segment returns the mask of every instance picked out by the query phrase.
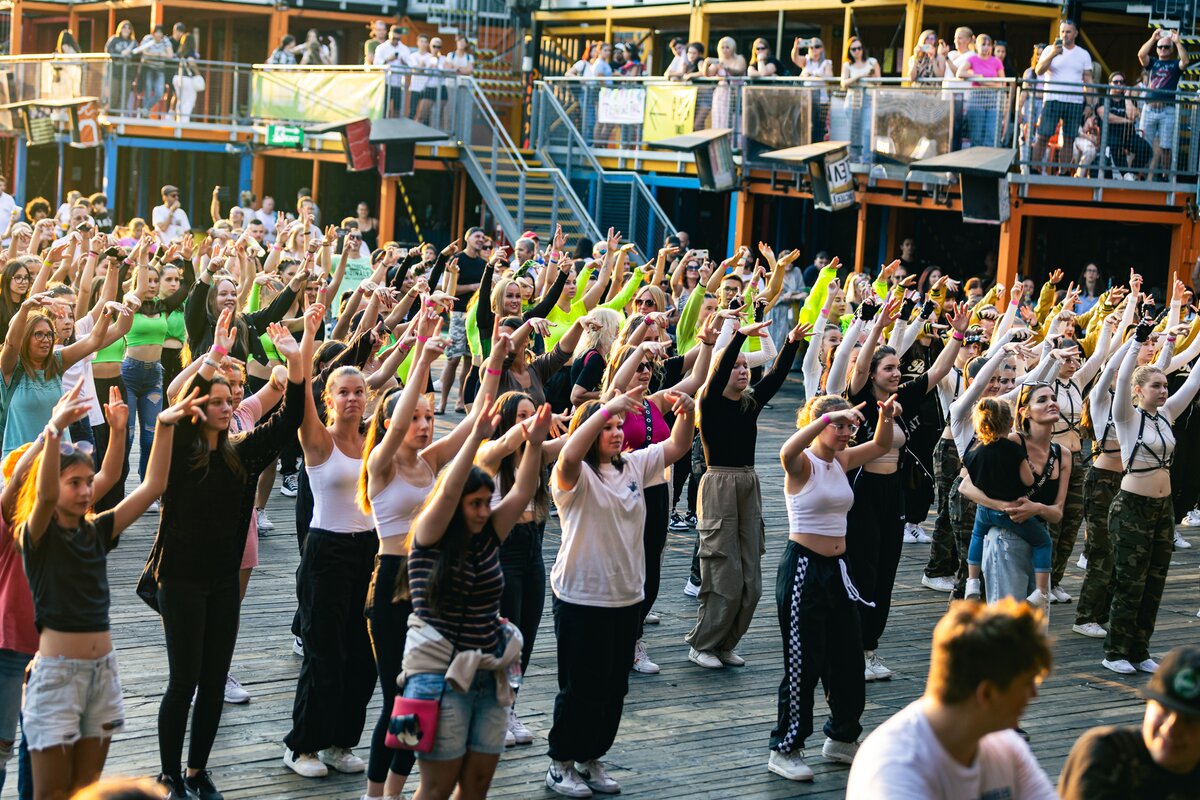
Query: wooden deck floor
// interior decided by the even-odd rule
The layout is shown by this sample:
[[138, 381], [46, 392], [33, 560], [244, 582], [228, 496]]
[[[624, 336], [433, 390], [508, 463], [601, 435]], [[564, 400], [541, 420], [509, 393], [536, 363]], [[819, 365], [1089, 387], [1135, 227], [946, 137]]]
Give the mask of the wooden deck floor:
[[[744, 668], [707, 671], [690, 664], [682, 638], [694, 621], [696, 601], [681, 594], [690, 562], [691, 534], [671, 534], [658, 608], [663, 624], [647, 628], [648, 653], [663, 667], [660, 676], [633, 675], [618, 740], [607, 759], [627, 798], [727, 798], [842, 797], [849, 768], [811, 758], [817, 780], [811, 784], [794, 784], [766, 772], [767, 739], [774, 720], [776, 688], [781, 674], [781, 647], [773, 601], [773, 577], [787, 533], [777, 449], [791, 430], [799, 387], [792, 381], [763, 416], [758, 450], [768, 534], [763, 601], [740, 651], [749, 664]], [[281, 765], [282, 738], [289, 729], [299, 658], [292, 654], [289, 627], [295, 603], [294, 571], [299, 559], [291, 522], [293, 501], [274, 493], [268, 508], [277, 530], [261, 541], [260, 560], [245, 602], [233, 671], [254, 698], [248, 706], [226, 706], [210, 767], [218, 786], [231, 798], [359, 798], [365, 789], [365, 777], [337, 775], [315, 781], [299, 778]], [[151, 775], [158, 772], [156, 714], [166, 679], [166, 658], [159, 620], [134, 594], [134, 585], [153, 536], [150, 517], [130, 530], [110, 559], [113, 617], [128, 718], [125, 732], [113, 743], [105, 774]], [[1146, 676], [1119, 677], [1101, 667], [1102, 643], [1070, 633], [1074, 605], [1052, 607], [1055, 669], [1023, 720], [1040, 762], [1055, 780], [1072, 742], [1089, 726], [1140, 720], [1141, 705], [1136, 693]], [[897, 673], [891, 681], [867, 684], [866, 732], [921, 694], [928, 665], [930, 635], [947, 599], [919, 584], [929, 546], [906, 545], [880, 657]], [[556, 686], [552, 622], [548, 605], [521, 698], [521, 716], [536, 734], [535, 744], [510, 750], [502, 758], [490, 794], [498, 798], [551, 798], [542, 783], [546, 767], [545, 743]], [[1155, 655], [1200, 637], [1197, 548], [1176, 553], [1152, 646]], [[545, 543], [547, 570], [559, 545], [557, 523], [551, 520]], [[1084, 574], [1072, 564], [1063, 585], [1076, 595]], [[818, 732], [826, 708], [817, 698]], [[14, 796], [16, 779], [8, 781], [4, 797]], [[822, 740], [818, 733], [807, 743], [818, 752]], [[373, 721], [379, 705], [378, 693], [368, 718]], [[367, 757], [367, 735], [358, 752]]]

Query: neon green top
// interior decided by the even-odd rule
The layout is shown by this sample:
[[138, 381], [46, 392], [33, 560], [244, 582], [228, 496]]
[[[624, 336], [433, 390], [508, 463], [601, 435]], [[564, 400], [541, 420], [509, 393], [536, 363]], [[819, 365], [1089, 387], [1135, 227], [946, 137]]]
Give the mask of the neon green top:
[[123, 361], [126, 349], [126, 342], [125, 338], [119, 338], [109, 345], [97, 351], [92, 363], [118, 363]]
[[[267, 333], [264, 333], [259, 335], [259, 340], [263, 347], [266, 357], [271, 361], [286, 363], [286, 360], [279, 354]], [[260, 285], [256, 283], [251, 288], [248, 295], [245, 309], [248, 314], [259, 310], [261, 305], [261, 300]]]
[[167, 319], [167, 338], [182, 341], [186, 340], [185, 320], [184, 311], [177, 309], [168, 314]]
[[131, 327], [125, 338], [127, 347], [150, 345], [161, 346], [167, 337], [168, 325], [167, 315], [161, 313], [153, 317], [138, 313], [134, 313]]
[[[576, 297], [571, 302], [567, 311], [556, 304], [547, 315], [546, 319], [555, 324], [545, 342], [547, 353], [553, 348], [575, 321], [586, 315], [588, 311], [584, 305], [584, 298], [586, 287], [593, 274], [591, 267], [583, 269], [577, 281]], [[645, 278], [645, 274], [640, 267], [634, 269], [631, 276], [613, 300], [596, 306], [618, 312], [624, 321], [625, 315], [623, 310], [632, 300]]]

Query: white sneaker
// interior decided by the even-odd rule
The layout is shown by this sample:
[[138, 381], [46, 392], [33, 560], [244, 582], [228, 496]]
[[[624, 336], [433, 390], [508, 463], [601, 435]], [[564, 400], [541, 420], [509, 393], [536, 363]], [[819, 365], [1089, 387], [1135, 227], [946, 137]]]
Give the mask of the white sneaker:
[[570, 797], [582, 798], [593, 797], [593, 792], [576, 771], [572, 762], [559, 762], [552, 759], [545, 778], [546, 787], [559, 794]]
[[1094, 622], [1090, 622], [1083, 624], [1077, 624], [1072, 626], [1072, 631], [1078, 634], [1091, 638], [1104, 639], [1107, 635], [1106, 629], [1099, 624]]
[[652, 611], [647, 613], [646, 617], [644, 619], [644, 624], [649, 625], [659, 625], [661, 622], [661, 617], [657, 614]]
[[1137, 670], [1128, 660], [1122, 659], [1113, 660], [1105, 659], [1102, 662], [1102, 666], [1118, 674], [1135, 674]]
[[292, 650], [295, 655], [302, 657], [304, 656], [304, 648], [303, 641], [299, 636], [295, 636], [292, 645]]
[[158, 500], [154, 500], [147, 509], [146, 514], [155, 515], [160, 514], [160, 505]]
[[1063, 603], [1068, 603], [1072, 602], [1071, 596], [1060, 587], [1062, 586], [1052, 586], [1049, 593], [1050, 597], [1050, 602], [1054, 604]]
[[1180, 524], [1184, 527], [1200, 527], [1200, 509], [1191, 509], [1184, 517]]
[[619, 794], [621, 790], [619, 784], [606, 771], [602, 763], [598, 760], [593, 760], [586, 762], [576, 762], [575, 771], [579, 776], [593, 792], [604, 794]]
[[815, 778], [813, 771], [806, 763], [803, 756], [803, 750], [797, 750], [787, 754], [771, 750], [768, 762], [768, 771], [790, 780], [797, 781], [811, 781]]
[[683, 590], [685, 595], [692, 597], [698, 597], [701, 587], [691, 581], [690, 576]]
[[921, 581], [922, 585], [935, 591], [948, 593], [953, 592], [955, 585], [955, 581], [953, 577], [945, 576], [935, 577], [931, 578], [923, 575]]
[[1177, 529], [1174, 533], [1174, 544], [1177, 549], [1190, 549], [1192, 546]]
[[506, 748], [511, 747], [515, 747], [517, 742], [515, 736], [514, 732], [510, 729], [506, 729], [504, 745]]
[[643, 674], [658, 674], [661, 668], [649, 658], [643, 640], [639, 639], [635, 644], [634, 658], [632, 666], [632, 669]]
[[328, 775], [328, 767], [313, 753], [295, 754], [289, 749], [285, 747], [283, 762], [287, 767], [303, 777], [311, 778], [324, 777]]
[[246, 692], [238, 681], [230, 672], [227, 676], [224, 692], [224, 702], [232, 704], [245, 704], [250, 702], [250, 695]]
[[687, 532], [689, 528], [687, 521], [679, 512], [676, 511], [671, 513], [670, 521], [668, 525], [668, 530], [675, 532]]
[[720, 650], [715, 653], [722, 663], [728, 666], [740, 667], [745, 666], [746, 662], [735, 650]]
[[1148, 658], [1134, 665], [1134, 666], [1137, 671], [1154, 674], [1158, 669], [1160, 664], [1151, 658]]
[[292, 474], [285, 476], [281, 479], [280, 494], [286, 497], [296, 497], [298, 493], [298, 474]]
[[722, 669], [724, 666], [723, 662], [714, 654], [708, 651], [698, 651], [694, 648], [690, 648], [688, 656], [689, 660], [698, 665], [707, 669]]
[[257, 515], [256, 519], [257, 529], [260, 533], [266, 533], [274, 530], [276, 526], [274, 524], [268, 517], [264, 508], [257, 509]]
[[918, 543], [926, 544], [930, 544], [933, 540], [932, 536], [921, 527], [918, 524], [915, 528], [914, 535]]
[[981, 587], [981, 579], [974, 579], [968, 578], [965, 583], [964, 595], [965, 599], [980, 598], [982, 594]]
[[519, 718], [515, 713], [515, 709], [510, 707], [508, 711], [508, 730], [513, 736], [516, 744], [526, 745], [532, 743], [534, 738], [532, 733]]
[[826, 738], [822, 748], [822, 754], [824, 758], [835, 761], [848, 764], [852, 764], [855, 756], [859, 747], [858, 742], [841, 742]]
[[1086, 570], [1088, 565], [1088, 560], [1086, 556], [1081, 551], [1081, 553], [1077, 561], [1077, 565], [1081, 570]]
[[1046, 610], [1050, 601], [1050, 597], [1039, 589], [1035, 589], [1026, 599], [1028, 603], [1036, 608]]
[[910, 523], [905, 523], [903, 535], [903, 544], [911, 544], [919, 542], [913, 529], [917, 527]]
[[875, 677], [871, 680], [886, 680], [893, 676], [893, 672], [882, 663], [874, 651], [864, 653], [866, 670], [872, 672]]
[[366, 764], [364, 760], [354, 754], [350, 748], [338, 747], [331, 747], [320, 751], [319, 756], [321, 761], [339, 772], [351, 774], [365, 772]]

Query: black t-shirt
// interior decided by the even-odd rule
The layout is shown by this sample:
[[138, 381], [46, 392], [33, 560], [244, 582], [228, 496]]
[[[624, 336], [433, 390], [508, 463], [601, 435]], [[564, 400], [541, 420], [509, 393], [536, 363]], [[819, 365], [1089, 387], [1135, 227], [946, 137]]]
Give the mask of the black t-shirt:
[[1007, 438], [1003, 438], [986, 445], [977, 442], [967, 453], [963, 459], [972, 483], [991, 499], [1003, 501], [1015, 501], [1027, 494], [1030, 488], [1020, 480], [1020, 466], [1026, 455], [1022, 445]]
[[1134, 798], [1153, 798], [1157, 800], [1195, 800], [1200, 797], [1200, 766], [1184, 775], [1169, 772], [1155, 763], [1145, 744], [1138, 726], [1119, 727], [1109, 726], [1090, 729], [1076, 741], [1063, 768], [1058, 785], [1058, 792], [1063, 800], [1130, 800]]
[[[471, 285], [480, 283], [486, 266], [486, 260], [480, 257], [473, 257], [463, 253], [458, 256], [458, 266], [459, 270], [458, 281], [459, 286]], [[467, 303], [475, 290], [464, 290], [460, 288], [456, 295], [454, 311], [464, 312], [467, 310]]]
[[[924, 373], [916, 378], [901, 384], [896, 391], [897, 401], [901, 405], [902, 415], [895, 419], [906, 433], [910, 430], [913, 421], [919, 416], [921, 404], [929, 393], [929, 373]], [[866, 423], [859, 427], [856, 443], [864, 443], [872, 440], [879, 415], [879, 410], [870, 379], [868, 379], [861, 390], [849, 399], [850, 404], [857, 406], [860, 402], [865, 404], [861, 411]]]
[[592, 349], [572, 363], [570, 375], [572, 386], [579, 385], [587, 392], [599, 391], [606, 364], [604, 359], [597, 350]]
[[69, 530], [62, 528], [53, 517], [35, 547], [26, 537], [25, 522], [18, 527], [16, 535], [22, 546], [24, 565], [34, 600], [36, 625], [39, 631], [45, 628], [66, 633], [91, 633], [109, 631], [110, 592], [107, 571], [107, 554], [117, 546], [117, 540], [113, 535], [115, 513], [111, 510], [83, 520], [78, 528]]
[[114, 231], [115, 224], [110, 212], [106, 210], [104, 213], [97, 213], [93, 212], [93, 218], [96, 224], [97, 229], [102, 232], [110, 235]]
[[785, 76], [786, 72], [784, 65], [776, 58], [772, 56], [767, 57], [759, 60], [757, 68], [761, 71], [765, 65], [769, 64], [774, 65], [775, 71], [771, 77]]

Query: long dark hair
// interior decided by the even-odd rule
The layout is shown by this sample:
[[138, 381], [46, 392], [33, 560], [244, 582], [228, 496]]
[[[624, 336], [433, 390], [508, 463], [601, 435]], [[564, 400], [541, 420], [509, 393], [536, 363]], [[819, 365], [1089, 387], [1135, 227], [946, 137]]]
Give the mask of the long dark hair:
[[0, 277], [0, 312], [6, 320], [11, 319], [16, 313], [21, 303], [12, 302], [11, 296], [12, 282], [15, 275], [21, 268], [25, 269], [28, 275], [28, 279], [23, 299], [28, 298], [30, 289], [35, 278], [35, 269], [27, 264], [23, 258], [15, 258], [6, 263]]
[[[516, 418], [521, 401], [529, 401], [537, 410], [537, 405], [527, 393], [519, 391], [512, 391], [502, 394], [497, 401], [500, 422], [497, 426], [492, 438], [497, 439], [518, 423]], [[514, 486], [517, 467], [517, 452], [526, 449], [523, 443], [517, 450], [504, 457], [499, 464], [496, 477], [499, 481], [501, 495], [507, 494]], [[545, 480], [539, 479], [533, 499], [535, 517], [540, 520], [547, 516], [549, 505], [549, 494]]]
[[[573, 433], [594, 414], [598, 412], [604, 405], [598, 400], [589, 400], [577, 408], [572, 418], [568, 431], [568, 435]], [[597, 434], [583, 459], [594, 471], [598, 472], [601, 465], [599, 447], [599, 434]], [[623, 470], [624, 461], [619, 454], [610, 462], [619, 470]]]
[[[462, 515], [462, 498], [483, 489], [495, 492], [495, 483], [492, 477], [479, 467], [472, 466], [465, 480], [452, 517], [443, 536], [432, 549], [437, 553], [428, 581], [425, 602], [433, 616], [444, 618], [452, 605], [458, 605], [462, 601], [454, 599], [457, 595], [457, 578], [463, 567], [470, 545], [471, 535]], [[442, 473], [429, 496], [430, 499], [439, 496], [445, 489], [444, 483], [449, 470]], [[410, 532], [408, 544], [409, 549], [415, 546], [415, 535]]]
[[[201, 434], [199, 423], [188, 417], [179, 423], [182, 435], [179, 440], [188, 447], [188, 466], [191, 471], [200, 473], [196, 478], [201, 481], [207, 476], [210, 453], [207, 437]], [[246, 478], [246, 470], [231, 441], [227, 429], [221, 429], [217, 435], [216, 453], [220, 454], [225, 463], [239, 480]], [[229, 382], [218, 373], [209, 381], [207, 387], [203, 386], [203, 381], [196, 376], [191, 377], [176, 397], [186, 397], [194, 387], [199, 387], [202, 394], [207, 394], [213, 385], [222, 385], [231, 390]]]

